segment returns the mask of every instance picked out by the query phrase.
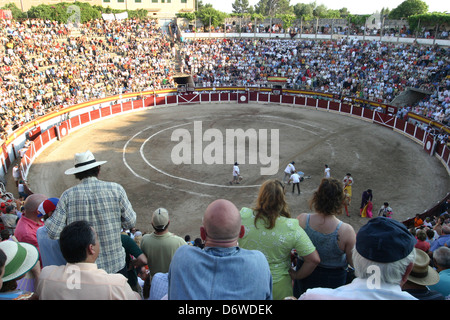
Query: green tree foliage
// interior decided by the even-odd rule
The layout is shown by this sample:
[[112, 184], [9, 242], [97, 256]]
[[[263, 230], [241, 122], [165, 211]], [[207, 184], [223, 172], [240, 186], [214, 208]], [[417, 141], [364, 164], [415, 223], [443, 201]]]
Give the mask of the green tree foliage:
[[77, 2], [71, 3], [61, 2], [53, 5], [49, 5], [41, 4], [37, 6], [33, 6], [29, 9], [27, 13], [29, 18], [40, 19], [47, 19], [60, 22], [61, 23], [67, 23], [68, 21], [84, 23], [93, 19], [101, 18], [101, 12], [100, 12], [87, 3]]
[[182, 13], [176, 13], [176, 16], [179, 18], [183, 18], [188, 20], [191, 21], [196, 19], [196, 13], [194, 12], [186, 12]]
[[347, 17], [350, 19], [350, 23], [354, 24], [352, 25], [357, 25], [361, 26], [365, 25], [367, 19], [371, 16], [370, 14], [364, 15], [351, 15], [351, 14]]
[[269, 17], [274, 17], [278, 14], [289, 14], [293, 13], [293, 9], [290, 5], [290, 0], [260, 0], [255, 6], [255, 12], [263, 15]]
[[419, 28], [423, 27], [436, 28], [436, 26], [444, 25], [450, 25], [450, 15], [443, 13], [432, 12], [434, 13], [419, 14], [408, 17], [408, 22], [409, 26], [412, 31], [416, 31], [418, 26]]
[[235, 0], [233, 4], [232, 2], [233, 13], [242, 14], [247, 13], [251, 13], [252, 8], [250, 7], [249, 2], [248, 0]]
[[332, 9], [328, 9], [324, 4], [317, 5], [315, 1], [308, 3], [298, 3], [293, 6], [293, 12], [298, 19], [302, 19], [306, 21], [313, 19], [319, 18], [334, 19], [347, 18], [350, 14], [347, 8], [344, 7], [338, 10]]
[[226, 13], [219, 11], [209, 6], [204, 6], [198, 13], [198, 17], [205, 26], [209, 26], [211, 22], [211, 26], [216, 27], [222, 25], [227, 15]]
[[50, 5], [44, 4], [33, 6], [26, 12], [22, 12], [16, 5], [12, 3], [5, 5], [2, 9], [11, 10], [13, 15], [14, 19], [23, 19], [25, 18], [49, 20], [57, 21], [61, 23], [74, 22], [84, 23], [96, 19], [101, 19], [101, 13], [118, 13], [127, 11], [129, 18], [138, 18], [142, 19], [148, 16], [148, 11], [144, 9], [132, 10], [114, 10], [110, 8], [105, 8], [96, 5], [92, 6], [88, 3], [75, 1], [77, 2], [61, 2]]
[[310, 20], [313, 18], [314, 14], [314, 9], [316, 5], [315, 2], [307, 4], [301, 3], [294, 4], [293, 9], [294, 13], [299, 19], [301, 18], [304, 20]]
[[397, 7], [392, 10], [389, 14], [389, 18], [392, 19], [397, 19], [406, 18], [410, 16], [419, 14], [423, 14], [428, 12], [428, 6], [424, 1], [418, 0], [405, 0]]
[[282, 20], [283, 24], [283, 28], [286, 29], [290, 28], [293, 24], [293, 23], [296, 19], [296, 16], [292, 14], [280, 14], [276, 16], [276, 17]]

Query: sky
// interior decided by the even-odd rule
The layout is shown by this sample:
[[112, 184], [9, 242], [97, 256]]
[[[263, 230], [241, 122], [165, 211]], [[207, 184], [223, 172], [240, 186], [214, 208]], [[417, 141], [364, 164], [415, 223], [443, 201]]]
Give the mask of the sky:
[[[329, 9], [339, 9], [346, 7], [351, 14], [371, 14], [381, 10], [384, 7], [392, 10], [402, 3], [405, 0], [373, 0], [369, 1], [359, 0], [343, 0], [339, 1], [333, 0], [316, 0], [317, 5], [323, 4]], [[440, 12], [446, 12], [450, 13], [450, 1], [446, 0], [421, 0], [428, 4], [429, 8], [429, 12], [437, 11]], [[232, 4], [235, 0], [203, 0], [204, 4], [208, 3], [212, 4], [214, 9], [224, 12], [231, 13], [232, 11]], [[294, 5], [298, 3], [310, 3], [314, 0], [290, 0], [290, 4]], [[249, 0], [249, 5], [256, 5], [260, 0]]]

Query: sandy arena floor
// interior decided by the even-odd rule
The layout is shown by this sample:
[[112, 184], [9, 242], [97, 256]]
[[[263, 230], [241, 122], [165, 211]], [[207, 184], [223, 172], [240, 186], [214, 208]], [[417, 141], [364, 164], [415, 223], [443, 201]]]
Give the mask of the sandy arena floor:
[[[351, 224], [358, 230], [368, 219], [358, 217], [361, 193], [368, 188], [373, 189], [375, 214], [384, 201], [388, 201], [394, 210], [394, 218], [402, 221], [433, 206], [444, 197], [450, 188], [450, 180], [446, 171], [437, 159], [428, 155], [420, 145], [398, 133], [380, 126], [355, 118], [310, 108], [274, 105], [238, 104], [199, 104], [186, 106], [175, 106], [144, 110], [114, 117], [85, 127], [72, 133], [62, 141], [57, 141], [41, 153], [31, 168], [28, 179], [33, 192], [45, 194], [49, 197], [59, 197], [64, 190], [78, 183], [74, 176], [65, 176], [64, 171], [73, 166], [73, 155], [90, 149], [98, 160], [109, 160], [101, 169], [100, 179], [117, 182], [124, 186], [137, 214], [137, 228], [144, 232], [151, 232], [151, 214], [158, 206], [169, 209], [171, 220], [170, 230], [183, 237], [188, 233], [193, 238], [198, 237], [203, 213], [207, 205], [215, 199], [225, 198], [234, 202], [238, 208], [254, 205], [260, 183], [269, 178], [283, 178], [283, 171], [288, 162], [295, 161], [296, 168], [312, 178], [301, 182], [301, 195], [292, 194], [290, 185], [286, 191], [293, 218], [303, 212], [310, 212], [308, 201], [323, 176], [324, 165], [329, 164], [332, 176], [341, 179], [350, 171], [354, 179], [353, 199], [350, 209], [350, 217], [341, 214], [340, 219]], [[227, 129], [235, 130], [240, 129], [256, 132], [260, 147], [265, 147], [264, 132], [268, 135], [267, 152], [260, 148], [257, 157], [255, 150], [248, 156], [251, 139], [247, 140], [245, 162], [241, 161], [240, 169], [244, 179], [240, 185], [229, 186], [228, 182], [232, 177], [232, 165], [225, 157], [237, 158], [223, 147], [223, 155], [210, 153], [212, 145], [205, 137], [201, 145], [194, 145], [203, 134], [211, 133], [216, 137], [223, 137], [223, 146], [231, 141], [226, 139]], [[188, 146], [186, 137], [191, 136], [192, 155], [185, 158], [193, 161], [200, 158], [200, 164], [175, 164], [178, 149], [181, 145], [179, 140], [172, 141], [172, 134], [184, 133], [184, 147]], [[279, 166], [274, 175], [261, 175], [261, 168], [269, 167], [268, 162], [263, 162], [266, 154], [275, 166], [276, 157], [271, 155], [277, 142], [279, 147]], [[207, 164], [208, 158], [201, 159], [201, 153], [223, 159], [223, 164]], [[271, 138], [278, 128], [279, 139]], [[256, 163], [249, 164], [251, 156]]]

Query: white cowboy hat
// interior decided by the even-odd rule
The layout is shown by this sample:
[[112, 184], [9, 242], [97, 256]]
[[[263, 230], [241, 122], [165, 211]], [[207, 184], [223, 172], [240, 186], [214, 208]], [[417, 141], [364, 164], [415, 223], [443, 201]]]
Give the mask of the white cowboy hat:
[[76, 153], [74, 159], [74, 167], [66, 170], [64, 174], [68, 175], [74, 174], [88, 170], [101, 165], [107, 162], [108, 161], [97, 161], [91, 151], [87, 151], [83, 153]]
[[16, 279], [23, 275], [33, 268], [37, 262], [39, 258], [39, 253], [36, 247], [30, 244], [22, 242], [18, 242], [11, 240], [7, 240], [0, 243], [0, 248], [5, 254], [7, 258], [5, 265], [5, 272], [3, 277], [3, 281], [8, 281]]

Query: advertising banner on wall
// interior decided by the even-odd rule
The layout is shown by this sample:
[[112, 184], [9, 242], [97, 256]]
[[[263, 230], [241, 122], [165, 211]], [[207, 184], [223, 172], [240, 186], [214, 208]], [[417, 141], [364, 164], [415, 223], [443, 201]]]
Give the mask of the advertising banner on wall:
[[0, 19], [8, 20], [12, 20], [13, 18], [11, 10], [0, 10]]

